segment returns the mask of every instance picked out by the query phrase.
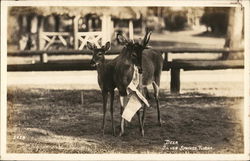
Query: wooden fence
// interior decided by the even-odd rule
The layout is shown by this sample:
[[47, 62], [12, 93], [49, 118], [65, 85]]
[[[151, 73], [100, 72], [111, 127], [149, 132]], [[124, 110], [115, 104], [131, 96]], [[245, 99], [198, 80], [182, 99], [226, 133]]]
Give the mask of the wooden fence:
[[[171, 80], [170, 85], [171, 93], [180, 93], [180, 69], [187, 70], [208, 70], [227, 69], [231, 69], [244, 68], [244, 60], [175, 60], [169, 61], [168, 58], [169, 53], [173, 54], [192, 53], [196, 54], [207, 53], [212, 54], [225, 53], [229, 53], [244, 52], [243, 49], [236, 50], [222, 49], [217, 49], [183, 48], [153, 48], [163, 53], [164, 53], [164, 63], [163, 70], [170, 70]], [[41, 50], [39, 51], [8, 51], [8, 57], [23, 57], [40, 56], [40, 62], [33, 64], [10, 64], [6, 67], [8, 71], [49, 71], [72, 70], [94, 70], [94, 68], [90, 66], [90, 60], [70, 60], [50, 61], [48, 56], [57, 55], [90, 55], [93, 53], [88, 50], [79, 50], [51, 51]], [[107, 55], [113, 55], [118, 54], [121, 50], [121, 46], [116, 48], [112, 48], [112, 50], [108, 51]]]

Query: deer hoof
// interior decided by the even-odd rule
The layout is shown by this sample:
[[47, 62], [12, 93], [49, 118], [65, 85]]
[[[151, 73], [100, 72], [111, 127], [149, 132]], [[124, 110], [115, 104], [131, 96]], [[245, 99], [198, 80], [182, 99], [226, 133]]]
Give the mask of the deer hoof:
[[120, 137], [125, 133], [121, 132], [119, 133], [119, 137]]
[[164, 123], [165, 125], [165, 121], [162, 121], [160, 118], [159, 123], [160, 128]]
[[115, 130], [113, 130], [113, 136], [115, 136]]
[[144, 136], [144, 130], [141, 130], [141, 134], [143, 138]]
[[161, 128], [163, 122], [161, 121], [163, 120], [159, 120], [158, 123]]

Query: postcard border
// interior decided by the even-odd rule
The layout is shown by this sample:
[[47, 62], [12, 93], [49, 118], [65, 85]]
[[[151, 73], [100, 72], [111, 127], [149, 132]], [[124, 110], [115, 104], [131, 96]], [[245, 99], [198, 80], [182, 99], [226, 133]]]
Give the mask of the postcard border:
[[[6, 65], [7, 55], [7, 8], [9, 6], [185, 6], [189, 7], [194, 6], [196, 7], [201, 6], [218, 6], [235, 7], [240, 5], [236, 3], [238, 0], [230, 0], [212, 1], [214, 0], [206, 1], [193, 0], [179, 1], [177, 2], [173, 0], [163, 1], [158, 0], [152, 1], [145, 0], [129, 1], [120, 0], [120, 1], [115, 0], [113, 1], [101, 1], [97, 0], [91, 1], [83, 0], [85, 1], [61, 1], [64, 3], [58, 3], [58, 1], [7, 1], [1, 2], [1, 64], [1, 148], [1, 155], [1, 159], [8, 160], [98, 160], [131, 160], [131, 154], [12, 154], [6, 153], [6, 142], [7, 120], [6, 113], [7, 115], [7, 63]], [[245, 16], [245, 55], [244, 88], [244, 154], [133, 154], [133, 160], [167, 160], [183, 160], [184, 157], [186, 161], [187, 160], [204, 160], [204, 158], [211, 160], [248, 160], [249, 158], [249, 137], [249, 113], [250, 109], [249, 102], [249, 94], [250, 96], [249, 87], [249, 74], [250, 76], [249, 67], [249, 61], [250, 59], [249, 54], [250, 44], [247, 42], [250, 42], [249, 34], [250, 28], [250, 21], [249, 16]], [[245, 8], [245, 15], [250, 15], [249, 7], [250, 1], [241, 1], [242, 6]], [[139, 3], [143, 2], [143, 4]]]

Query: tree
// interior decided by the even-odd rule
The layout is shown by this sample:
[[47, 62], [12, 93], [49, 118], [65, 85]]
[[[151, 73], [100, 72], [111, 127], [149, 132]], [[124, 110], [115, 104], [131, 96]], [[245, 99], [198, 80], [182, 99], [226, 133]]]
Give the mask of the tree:
[[210, 28], [212, 33], [216, 34], [214, 35], [222, 36], [226, 35], [227, 31], [229, 12], [230, 8], [228, 7], [205, 7], [204, 12], [200, 20], [200, 23], [205, 25], [207, 28], [207, 32], [209, 27]]
[[[243, 32], [244, 25], [243, 24], [243, 12], [244, 10], [239, 7], [231, 7], [229, 11], [229, 20], [228, 27], [227, 31], [226, 40], [224, 47], [235, 50], [244, 48], [243, 47], [243, 41], [244, 37]], [[244, 58], [244, 53], [242, 52], [236, 52], [232, 53], [227, 53], [223, 54], [223, 59], [240, 59]]]

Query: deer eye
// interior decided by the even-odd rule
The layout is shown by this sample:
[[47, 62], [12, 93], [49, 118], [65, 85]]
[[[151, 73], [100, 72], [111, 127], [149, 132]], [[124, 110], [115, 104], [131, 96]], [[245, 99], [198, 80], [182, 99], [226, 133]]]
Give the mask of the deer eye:
[[136, 58], [138, 56], [134, 53], [133, 52], [132, 57]]
[[97, 56], [102, 56], [102, 53], [97, 53]]

